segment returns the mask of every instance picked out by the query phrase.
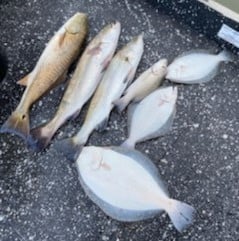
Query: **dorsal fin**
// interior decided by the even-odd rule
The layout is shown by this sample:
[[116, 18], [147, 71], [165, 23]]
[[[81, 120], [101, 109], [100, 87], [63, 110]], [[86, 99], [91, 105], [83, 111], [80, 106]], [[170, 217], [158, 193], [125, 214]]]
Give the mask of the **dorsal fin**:
[[180, 58], [193, 54], [205, 54], [214, 55], [214, 54], [207, 50], [201, 49], [196, 49], [192, 50], [186, 51], [177, 56], [173, 61], [174, 61]]
[[59, 37], [59, 47], [61, 47], [63, 43], [66, 36], [66, 32], [62, 33]]
[[21, 79], [17, 81], [17, 84], [24, 86], [27, 86], [28, 85], [28, 81], [29, 77], [30, 74], [27, 75]]
[[131, 103], [128, 108], [128, 112], [127, 113], [128, 117], [127, 121], [128, 125], [128, 136], [130, 135], [132, 120], [135, 110], [138, 105], [138, 103]]

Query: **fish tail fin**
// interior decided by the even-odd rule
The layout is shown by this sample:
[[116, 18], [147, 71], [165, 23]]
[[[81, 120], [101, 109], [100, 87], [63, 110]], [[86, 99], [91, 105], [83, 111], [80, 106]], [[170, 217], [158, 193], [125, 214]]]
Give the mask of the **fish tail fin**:
[[118, 112], [121, 113], [126, 107], [129, 103], [129, 100], [128, 100], [124, 97], [121, 98], [115, 101], [114, 102], [113, 104], [115, 105]]
[[74, 161], [76, 160], [84, 145], [85, 144], [79, 144], [73, 140], [75, 139], [73, 138], [67, 138], [60, 141], [55, 144], [55, 149], [60, 152], [68, 159], [72, 161]]
[[2, 126], [0, 130], [1, 133], [11, 133], [15, 134], [19, 136], [25, 140], [27, 140], [30, 131], [29, 122], [29, 114], [26, 110], [26, 112], [14, 111], [11, 115]]
[[170, 218], [176, 229], [180, 232], [181, 232], [185, 229], [190, 225], [192, 224], [194, 217], [195, 213], [195, 209], [191, 206], [183, 202], [177, 200], [171, 199], [170, 200], [172, 204], [166, 209], [166, 210]]
[[226, 50], [222, 50], [218, 55], [218, 56], [220, 59], [221, 60], [227, 62], [232, 62], [234, 60], [233, 56], [230, 52]]
[[135, 145], [136, 143], [130, 139], [128, 139], [124, 141], [121, 145], [121, 147], [125, 147], [130, 149], [134, 149], [135, 147]]
[[30, 148], [36, 151], [40, 151], [46, 147], [48, 147], [47, 146], [51, 140], [54, 134], [55, 133], [53, 129], [49, 128], [47, 124], [46, 124], [33, 129], [30, 131], [30, 135], [28, 139], [28, 144]]

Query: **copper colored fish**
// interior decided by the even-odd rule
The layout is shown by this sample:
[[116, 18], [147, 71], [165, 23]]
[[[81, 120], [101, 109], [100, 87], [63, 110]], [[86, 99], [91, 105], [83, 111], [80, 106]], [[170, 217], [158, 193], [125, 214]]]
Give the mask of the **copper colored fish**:
[[1, 128], [1, 132], [7, 132], [14, 133], [26, 140], [29, 135], [30, 124], [29, 117], [29, 110], [33, 103], [35, 102], [47, 92], [61, 82], [64, 78], [69, 67], [79, 53], [81, 45], [86, 36], [88, 29], [87, 15], [83, 13], [77, 13], [69, 19], [58, 31], [53, 37], [48, 44], [39, 59], [34, 69], [26, 76], [17, 83], [27, 86], [19, 104], [15, 110], [3, 125]]

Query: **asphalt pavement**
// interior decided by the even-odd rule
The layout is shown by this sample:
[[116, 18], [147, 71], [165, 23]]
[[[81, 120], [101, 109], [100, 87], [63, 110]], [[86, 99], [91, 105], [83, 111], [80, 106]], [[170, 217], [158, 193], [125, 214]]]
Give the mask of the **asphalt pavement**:
[[[113, 220], [106, 215], [86, 196], [79, 183], [75, 165], [67, 160], [50, 145], [46, 150], [36, 153], [28, 150], [24, 143], [19, 137], [7, 134], [0, 134], [0, 241], [7, 241], [127, 241], [181, 240], [204, 241], [239, 241], [239, 200], [238, 196], [239, 176], [239, 70], [236, 55], [235, 62], [221, 65], [217, 76], [208, 83], [197, 85], [178, 85], [179, 91], [176, 116], [172, 131], [165, 136], [136, 145], [137, 149], [149, 156], [157, 167], [168, 188], [171, 197], [187, 202], [196, 208], [197, 212], [194, 224], [182, 233], [176, 231], [166, 213], [145, 221], [130, 223], [124, 223]], [[0, 125], [4, 122], [20, 101], [24, 88], [15, 83], [32, 70], [45, 45], [56, 30], [71, 16], [77, 11], [88, 12], [90, 25], [88, 41], [105, 25], [115, 20], [121, 21], [122, 27], [119, 48], [137, 34], [144, 32], [145, 51], [136, 75], [137, 76], [160, 58], [167, 58], [170, 62], [181, 53], [195, 49], [207, 49], [214, 54], [222, 50], [218, 43], [193, 29], [173, 13], [161, 10], [154, 1], [126, 0], [122, 1], [110, 0], [83, 1], [75, 0], [45, 1], [23, 0], [0, 1], [0, 48], [4, 50], [8, 60], [8, 73], [0, 85]], [[127, 133], [127, 113], [119, 114], [113, 109], [108, 126], [103, 133], [94, 131], [87, 144], [104, 146], [111, 145], [119, 145], [125, 140]], [[67, 84], [63, 84], [52, 91], [34, 105], [31, 111], [31, 126], [34, 127], [48, 120], [53, 116]], [[61, 139], [71, 136], [78, 131], [84, 119], [88, 105], [83, 108], [78, 118], [69, 121], [60, 129], [52, 141], [52, 145]], [[189, 5], [185, 10], [185, 16], [193, 22], [196, 14]], [[164, 86], [171, 85], [170, 81], [163, 81]]]

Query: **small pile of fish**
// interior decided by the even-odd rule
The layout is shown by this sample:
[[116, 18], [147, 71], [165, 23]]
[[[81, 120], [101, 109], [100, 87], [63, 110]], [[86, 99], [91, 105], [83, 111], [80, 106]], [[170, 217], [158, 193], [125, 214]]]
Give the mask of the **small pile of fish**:
[[[185, 53], [177, 58], [168, 66], [168, 59], [160, 59], [145, 71], [132, 83], [144, 49], [143, 35], [141, 34], [135, 37], [114, 55], [117, 47], [121, 29], [119, 21], [112, 23], [104, 27], [90, 42], [79, 59], [72, 77], [69, 82], [59, 106], [55, 114], [50, 121], [30, 131], [29, 110], [32, 105], [51, 89], [64, 81], [69, 67], [79, 54], [81, 46], [88, 32], [88, 21], [85, 13], [77, 13], [68, 20], [52, 38], [43, 52], [34, 69], [17, 83], [27, 86], [18, 106], [1, 128], [1, 132], [9, 132], [17, 134], [25, 140], [30, 148], [38, 151], [47, 147], [57, 130], [68, 120], [78, 116], [82, 108], [93, 95], [84, 123], [77, 134], [70, 138], [62, 140], [55, 144], [55, 148], [62, 152], [70, 159], [76, 160], [81, 183], [88, 196], [105, 212], [113, 218], [124, 221], [135, 221], [152, 217], [165, 209], [177, 230], [181, 231], [192, 222], [194, 210], [191, 206], [170, 198], [162, 183], [156, 168], [148, 158], [134, 149], [136, 143], [161, 136], [170, 131], [176, 113], [177, 87], [173, 86], [158, 88], [164, 78], [176, 83], [193, 84], [207, 82], [216, 75], [220, 62], [225, 61], [231, 61], [231, 56], [224, 50], [216, 56], [205, 51], [193, 51]], [[106, 127], [111, 111], [115, 106], [121, 113], [129, 104], [128, 113], [128, 137], [121, 147], [84, 147], [89, 137], [94, 130], [102, 130]]]
[[80, 48], [86, 36], [88, 29], [87, 16], [83, 13], [77, 13], [64, 24], [53, 37], [48, 44], [39, 59], [33, 71], [17, 82], [26, 87], [20, 102], [18, 106], [1, 128], [1, 132], [11, 132], [20, 136], [26, 140], [30, 134], [30, 125], [29, 110], [33, 103], [42, 97], [48, 91], [62, 82], [65, 78], [69, 67], [79, 54]]

